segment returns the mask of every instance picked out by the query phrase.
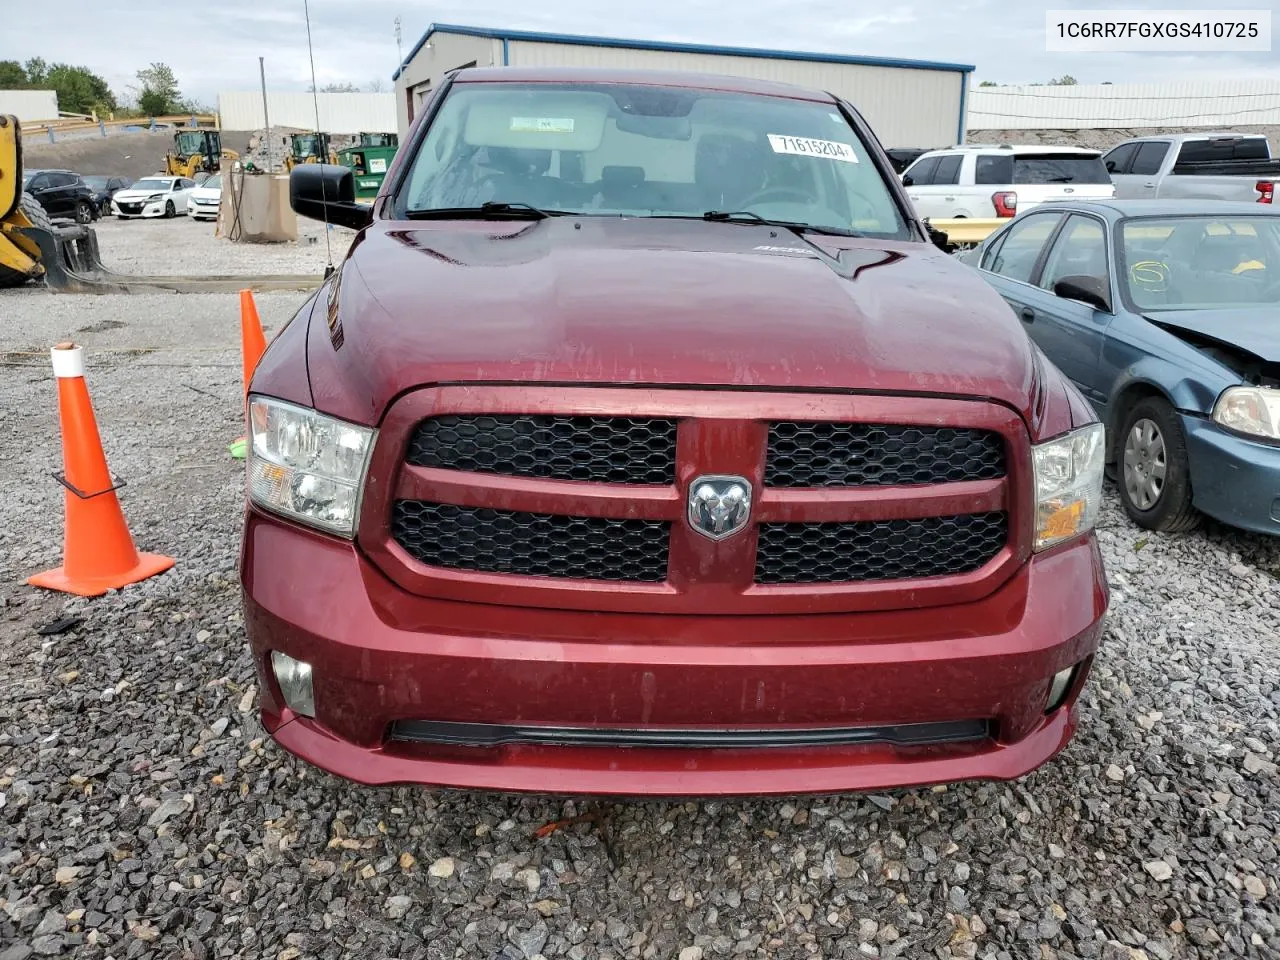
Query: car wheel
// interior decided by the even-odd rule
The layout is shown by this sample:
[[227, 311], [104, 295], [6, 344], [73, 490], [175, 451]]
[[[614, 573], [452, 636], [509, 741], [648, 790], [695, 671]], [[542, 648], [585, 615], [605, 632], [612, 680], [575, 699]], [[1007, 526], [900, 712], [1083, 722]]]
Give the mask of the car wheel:
[[91, 222], [93, 218], [93, 211], [91, 206], [88, 201], [81, 200], [76, 203], [74, 214], [75, 221], [80, 224], [87, 224]]
[[176, 216], [176, 212], [175, 207], [172, 201], [166, 201], [164, 216], [166, 218], [172, 218]]
[[1117, 480], [1121, 501], [1127, 513], [1140, 527], [1163, 532], [1183, 532], [1194, 528], [1201, 518], [1193, 506], [1185, 438], [1175, 411], [1163, 398], [1149, 397], [1138, 402], [1126, 414], [1119, 438], [1119, 467]]

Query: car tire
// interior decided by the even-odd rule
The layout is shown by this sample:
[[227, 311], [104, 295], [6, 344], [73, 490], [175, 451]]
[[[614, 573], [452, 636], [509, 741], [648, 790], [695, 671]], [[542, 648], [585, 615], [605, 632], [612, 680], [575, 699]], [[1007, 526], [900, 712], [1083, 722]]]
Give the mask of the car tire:
[[[35, 228], [53, 232], [54, 228], [51, 220], [47, 212], [37, 199], [32, 195], [25, 192], [21, 195], [18, 206]], [[15, 287], [25, 282], [29, 279], [25, 274], [0, 266], [0, 288]]]
[[176, 210], [172, 201], [166, 201], [164, 216], [167, 219], [173, 219], [176, 215]]
[[1171, 405], [1161, 397], [1148, 397], [1137, 402], [1125, 414], [1117, 440], [1117, 486], [1123, 507], [1133, 521], [1146, 529], [1168, 533], [1187, 532], [1200, 523], [1200, 514], [1194, 509], [1185, 437], [1177, 415]]
[[76, 223], [84, 225], [89, 223], [94, 219], [92, 207], [88, 201], [81, 200], [76, 202], [74, 213], [74, 219]]

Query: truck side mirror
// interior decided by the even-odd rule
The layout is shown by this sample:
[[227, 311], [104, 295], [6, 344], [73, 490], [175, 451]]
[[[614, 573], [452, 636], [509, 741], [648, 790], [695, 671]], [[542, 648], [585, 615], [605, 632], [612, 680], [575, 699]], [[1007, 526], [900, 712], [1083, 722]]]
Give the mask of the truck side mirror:
[[353, 171], [347, 167], [320, 163], [298, 165], [290, 172], [290, 205], [297, 214], [314, 220], [331, 223], [357, 230], [362, 229], [372, 223], [372, 207], [356, 203]]

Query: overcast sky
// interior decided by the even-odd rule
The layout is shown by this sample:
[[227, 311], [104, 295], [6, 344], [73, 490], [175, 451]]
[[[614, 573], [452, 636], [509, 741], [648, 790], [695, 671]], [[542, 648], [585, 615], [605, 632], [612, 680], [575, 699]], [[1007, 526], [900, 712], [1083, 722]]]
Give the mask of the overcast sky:
[[[666, 40], [939, 60], [976, 65], [975, 81], [1035, 82], [1070, 73], [1080, 82], [1152, 82], [1193, 79], [1267, 77], [1280, 81], [1277, 53], [1200, 55], [1144, 54], [1117, 55], [1046, 53], [1043, 20], [1046, 9], [1276, 7], [1278, 0], [1111, 0], [879, 0], [647, 0], [643, 3], [609, 3], [598, 0], [542, 0], [534, 4], [509, 0], [310, 0], [317, 82], [352, 82], [365, 89], [378, 80], [387, 91], [398, 61], [393, 21], [400, 16], [406, 56], [430, 22]], [[84, 29], [56, 29], [28, 3], [26, 16], [7, 16], [0, 37], [0, 60], [35, 57], [87, 66], [105, 77], [118, 94], [126, 94], [137, 69], [152, 61], [166, 61], [176, 72], [183, 93], [214, 107], [217, 93], [258, 88], [258, 56], [265, 57], [269, 89], [305, 89], [310, 80], [302, 0], [226, 0], [203, 6], [156, 0], [128, 0], [114, 5], [95, 0], [62, 0], [56, 6], [56, 21]]]

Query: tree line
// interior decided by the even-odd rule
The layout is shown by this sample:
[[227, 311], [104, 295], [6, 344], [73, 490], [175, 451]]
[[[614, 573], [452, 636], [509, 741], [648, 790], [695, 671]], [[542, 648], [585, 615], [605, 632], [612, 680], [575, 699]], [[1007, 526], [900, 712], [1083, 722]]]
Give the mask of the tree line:
[[[1072, 75], [1062, 75], [1064, 76], [1047, 81], [1047, 83], [1039, 83], [1027, 84], [1030, 86], [1040, 86], [1044, 85], [1053, 86], [1073, 86], [1079, 83]], [[977, 86], [982, 87], [997, 87], [1010, 86], [1007, 84], [1000, 84], [990, 81], [983, 81]], [[1108, 81], [1103, 81], [1100, 85], [1113, 85]]]
[[171, 68], [163, 62], [154, 62], [136, 73], [138, 83], [127, 88], [125, 95], [118, 96], [103, 77], [86, 67], [60, 63], [49, 64], [43, 58], [33, 57], [24, 63], [14, 60], [0, 60], [0, 90], [40, 89], [56, 91], [59, 113], [123, 116], [161, 116], [206, 111], [199, 103], [182, 96], [176, 76]]

